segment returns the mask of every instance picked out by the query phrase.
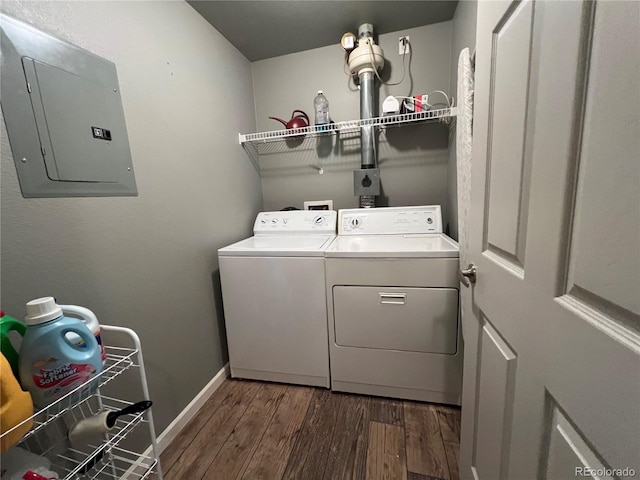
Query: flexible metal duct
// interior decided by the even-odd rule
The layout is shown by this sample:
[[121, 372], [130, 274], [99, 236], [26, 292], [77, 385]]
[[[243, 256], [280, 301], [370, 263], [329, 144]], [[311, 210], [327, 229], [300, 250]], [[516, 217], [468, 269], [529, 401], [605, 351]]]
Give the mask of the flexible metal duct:
[[[373, 34], [373, 24], [362, 24], [358, 29], [358, 47], [352, 51], [349, 57], [349, 65], [352, 72], [358, 74], [360, 85], [360, 118], [364, 120], [376, 117], [375, 87], [376, 69], [382, 68], [384, 61], [382, 49], [374, 43]], [[375, 132], [373, 126], [363, 126], [361, 130], [361, 170], [377, 168], [377, 160], [375, 156]], [[372, 194], [360, 195], [360, 207], [374, 207], [376, 196]], [[376, 170], [375, 175], [371, 175], [378, 183], [370, 190], [377, 194], [379, 190], [379, 182]], [[369, 176], [365, 176], [361, 186], [368, 187], [372, 184]], [[364, 180], [368, 181], [369, 185], [366, 185]]]
[[[359, 74], [360, 84], [360, 119], [367, 119], [375, 117], [374, 106], [374, 97], [375, 75], [373, 71], [366, 71]], [[376, 168], [376, 163], [375, 152], [374, 148], [375, 136], [374, 127], [370, 126], [361, 127], [361, 168], [365, 169]], [[362, 195], [360, 198], [360, 207], [375, 207], [375, 195]]]

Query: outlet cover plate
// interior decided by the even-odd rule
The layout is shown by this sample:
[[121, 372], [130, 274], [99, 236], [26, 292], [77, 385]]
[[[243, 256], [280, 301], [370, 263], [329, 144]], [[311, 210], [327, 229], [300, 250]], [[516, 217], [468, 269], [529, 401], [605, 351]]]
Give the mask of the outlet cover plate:
[[[403, 55], [411, 53], [410, 52], [410, 45], [409, 40], [410, 42], [410, 38], [408, 35], [406, 36], [399, 37], [399, 55]], [[404, 39], [406, 39], [408, 43], [404, 43]]]

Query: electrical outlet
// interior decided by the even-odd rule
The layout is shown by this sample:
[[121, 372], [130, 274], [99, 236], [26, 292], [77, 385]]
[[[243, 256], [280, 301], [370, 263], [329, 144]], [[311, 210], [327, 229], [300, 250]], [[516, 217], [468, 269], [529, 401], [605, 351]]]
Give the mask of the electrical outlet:
[[399, 55], [402, 55], [410, 53], [410, 42], [409, 44], [410, 37], [408, 36], [402, 36], [404, 37], [399, 37]]

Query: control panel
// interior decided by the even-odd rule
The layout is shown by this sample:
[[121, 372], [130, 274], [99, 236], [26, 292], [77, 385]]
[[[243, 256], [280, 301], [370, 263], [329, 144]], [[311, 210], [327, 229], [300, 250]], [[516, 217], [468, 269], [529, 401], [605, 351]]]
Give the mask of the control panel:
[[441, 208], [438, 204], [434, 206], [394, 207], [349, 209], [339, 211], [338, 235], [398, 234], [413, 234], [442, 233], [442, 221]]
[[254, 224], [254, 235], [269, 234], [313, 234], [317, 233], [328, 234], [336, 234], [337, 216], [337, 212], [332, 210], [324, 210], [320, 211], [308, 210], [293, 210], [287, 211], [263, 212], [259, 213]]

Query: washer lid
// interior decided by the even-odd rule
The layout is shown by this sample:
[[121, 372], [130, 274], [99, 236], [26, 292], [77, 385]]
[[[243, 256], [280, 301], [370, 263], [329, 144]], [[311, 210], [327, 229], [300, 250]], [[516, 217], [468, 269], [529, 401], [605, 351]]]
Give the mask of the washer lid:
[[443, 234], [419, 234], [415, 235], [365, 235], [357, 236], [353, 235], [343, 236], [338, 236], [326, 250], [325, 257], [341, 257], [345, 258], [362, 257], [400, 257], [423, 258], [458, 258], [459, 250], [457, 242]]
[[336, 235], [315, 235], [260, 235], [251, 237], [218, 250], [219, 256], [323, 256], [325, 249]]

